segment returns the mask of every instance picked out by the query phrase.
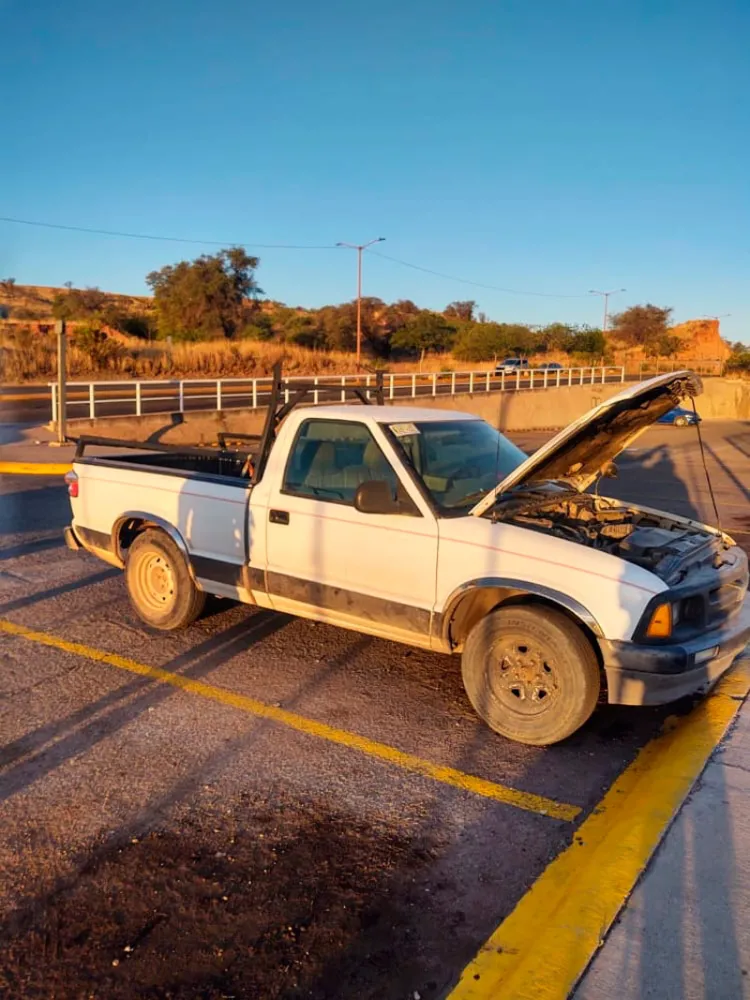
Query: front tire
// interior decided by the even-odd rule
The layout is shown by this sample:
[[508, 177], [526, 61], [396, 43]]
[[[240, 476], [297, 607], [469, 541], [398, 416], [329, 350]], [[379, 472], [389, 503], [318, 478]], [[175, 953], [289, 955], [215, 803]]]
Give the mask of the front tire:
[[193, 581], [182, 553], [173, 540], [163, 531], [156, 529], [148, 529], [138, 535], [128, 550], [125, 569], [126, 585], [131, 603], [138, 616], [147, 624], [156, 629], [168, 631], [185, 628], [202, 613], [207, 595], [198, 589]]
[[544, 606], [514, 605], [500, 608], [490, 613], [473, 628], [467, 639], [462, 658], [462, 673], [465, 690], [475, 711], [493, 730], [514, 741], [540, 746], [557, 743], [578, 730], [590, 717], [596, 706], [600, 690], [600, 671], [595, 653], [584, 632], [562, 613]]

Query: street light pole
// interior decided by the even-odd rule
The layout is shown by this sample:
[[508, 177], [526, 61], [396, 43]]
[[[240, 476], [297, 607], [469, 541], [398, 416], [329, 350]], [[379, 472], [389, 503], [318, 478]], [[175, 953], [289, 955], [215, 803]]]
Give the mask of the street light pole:
[[606, 291], [594, 290], [590, 290], [590, 294], [594, 294], [602, 296], [604, 300], [604, 308], [602, 332], [606, 332], [608, 321], [608, 302], [609, 296], [615, 294], [626, 291], [626, 288], [615, 289]]
[[58, 445], [63, 446], [66, 440], [66, 428], [67, 402], [66, 398], [67, 378], [66, 349], [66, 320], [58, 320], [55, 325], [57, 340], [57, 412], [56, 417], [57, 425]]
[[357, 370], [360, 366], [361, 356], [361, 309], [362, 287], [362, 254], [364, 250], [375, 243], [384, 241], [385, 237], [379, 237], [371, 240], [367, 243], [362, 245], [358, 245], [345, 242], [338, 242], [335, 246], [348, 248], [356, 250], [358, 258], [357, 273], [357, 323], [356, 346], [356, 360]]

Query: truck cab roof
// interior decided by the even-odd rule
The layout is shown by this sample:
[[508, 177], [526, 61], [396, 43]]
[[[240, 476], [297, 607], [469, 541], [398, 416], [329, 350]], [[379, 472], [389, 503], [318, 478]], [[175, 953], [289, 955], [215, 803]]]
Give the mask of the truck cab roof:
[[364, 406], [353, 404], [342, 404], [300, 409], [293, 412], [300, 422], [311, 417], [319, 419], [355, 419], [362, 422], [388, 423], [417, 422], [436, 422], [450, 420], [476, 420], [481, 419], [472, 414], [461, 411], [431, 408], [419, 408], [403, 406], [375, 405]]

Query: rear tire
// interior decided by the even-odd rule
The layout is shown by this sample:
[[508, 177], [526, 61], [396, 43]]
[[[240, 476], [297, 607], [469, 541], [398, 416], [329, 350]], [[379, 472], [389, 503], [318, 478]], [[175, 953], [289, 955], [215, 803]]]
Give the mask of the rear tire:
[[175, 542], [164, 532], [158, 529], [148, 529], [137, 536], [128, 550], [125, 569], [126, 585], [131, 603], [138, 616], [147, 624], [154, 628], [167, 631], [186, 628], [202, 613], [207, 595], [197, 588], [191, 577], [185, 558]]
[[462, 673], [465, 690], [476, 712], [493, 730], [514, 741], [540, 746], [557, 743], [575, 732], [590, 718], [597, 704], [601, 684], [599, 666], [594, 650], [584, 633], [562, 613], [544, 606], [514, 605], [497, 609], [478, 622], [467, 639], [462, 658]]

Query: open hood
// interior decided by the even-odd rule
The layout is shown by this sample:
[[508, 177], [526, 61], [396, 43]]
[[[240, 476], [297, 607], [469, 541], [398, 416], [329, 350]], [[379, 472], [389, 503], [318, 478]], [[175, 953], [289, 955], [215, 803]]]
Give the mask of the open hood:
[[590, 486], [613, 459], [656, 421], [686, 397], [695, 397], [703, 391], [700, 378], [688, 370], [660, 375], [632, 386], [597, 406], [565, 428], [512, 472], [471, 510], [472, 515], [479, 516], [492, 507], [497, 497], [515, 487], [551, 480], [561, 481], [582, 492]]

